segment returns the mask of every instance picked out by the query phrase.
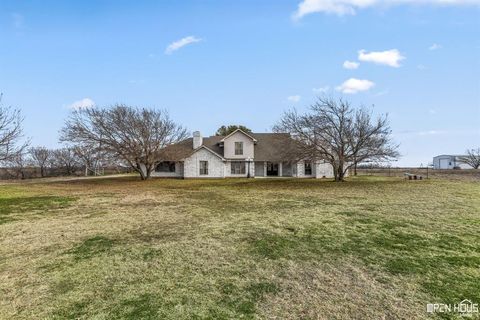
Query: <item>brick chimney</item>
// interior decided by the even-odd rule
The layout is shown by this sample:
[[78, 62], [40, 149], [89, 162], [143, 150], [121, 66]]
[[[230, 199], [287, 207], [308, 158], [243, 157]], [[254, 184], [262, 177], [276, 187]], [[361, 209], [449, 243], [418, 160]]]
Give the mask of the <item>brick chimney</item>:
[[193, 133], [193, 149], [196, 149], [200, 147], [203, 143], [203, 139], [201, 134], [200, 131], [196, 131], [194, 132]]

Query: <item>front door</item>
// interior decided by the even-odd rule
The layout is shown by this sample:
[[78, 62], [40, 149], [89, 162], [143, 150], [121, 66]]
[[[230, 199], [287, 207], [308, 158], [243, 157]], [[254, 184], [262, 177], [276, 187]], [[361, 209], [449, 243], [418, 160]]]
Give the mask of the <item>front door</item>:
[[278, 176], [279, 164], [277, 163], [267, 162], [267, 176]]

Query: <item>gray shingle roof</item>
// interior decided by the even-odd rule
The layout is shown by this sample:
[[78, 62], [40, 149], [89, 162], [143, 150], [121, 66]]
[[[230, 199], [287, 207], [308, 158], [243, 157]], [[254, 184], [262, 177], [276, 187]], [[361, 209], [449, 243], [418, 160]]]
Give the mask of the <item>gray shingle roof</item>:
[[252, 135], [257, 141], [254, 152], [254, 157], [255, 161], [285, 161], [290, 160], [295, 153], [295, 142], [288, 133], [253, 133]]
[[[295, 155], [295, 142], [288, 133], [251, 133], [250, 135], [256, 139], [257, 141], [254, 148], [254, 161], [288, 161]], [[159, 156], [162, 160], [169, 161], [176, 161], [181, 160], [189, 156], [194, 152], [193, 147], [193, 138], [188, 138], [176, 144], [171, 145], [162, 150]], [[203, 145], [207, 147], [218, 154], [223, 157], [223, 147], [220, 146], [220, 142], [225, 136], [211, 136], [203, 138]]]

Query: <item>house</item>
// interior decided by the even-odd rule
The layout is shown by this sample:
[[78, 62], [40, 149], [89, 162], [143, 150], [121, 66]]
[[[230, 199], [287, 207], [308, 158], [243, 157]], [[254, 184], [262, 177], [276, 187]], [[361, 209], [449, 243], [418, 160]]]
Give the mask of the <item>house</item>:
[[461, 157], [467, 157], [463, 155], [438, 155], [433, 158], [433, 165], [434, 169], [472, 169], [471, 165], [466, 164], [461, 161]]
[[288, 177], [311, 178], [333, 178], [333, 169], [331, 165], [321, 160], [304, 159], [298, 160], [298, 153], [295, 148], [296, 144], [289, 134], [281, 133], [247, 133], [239, 129], [226, 136], [212, 136], [203, 138], [199, 131], [193, 132], [193, 137], [167, 147], [159, 155], [160, 160], [151, 176], [156, 177], [201, 178], [253, 177]]

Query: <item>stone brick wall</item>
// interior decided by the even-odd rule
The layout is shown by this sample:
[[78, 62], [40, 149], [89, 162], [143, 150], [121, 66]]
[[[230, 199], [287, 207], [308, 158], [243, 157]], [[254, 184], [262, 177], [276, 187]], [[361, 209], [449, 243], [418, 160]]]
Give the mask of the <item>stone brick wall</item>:
[[330, 164], [323, 161], [317, 161], [315, 165], [316, 169], [316, 178], [324, 178], [322, 177], [329, 178], [333, 178], [334, 176], [333, 172], [333, 168]]
[[[184, 178], [195, 178], [199, 177], [204, 178], [221, 178], [225, 177], [225, 165], [222, 159], [215, 155], [211, 152], [205, 149], [200, 149], [185, 160], [184, 165]], [[208, 175], [200, 175], [200, 161], [208, 161]]]
[[156, 171], [152, 172], [151, 176], [154, 177], [175, 177], [180, 178], [178, 177], [183, 177], [183, 162], [175, 162], [175, 172], [158, 172]]

